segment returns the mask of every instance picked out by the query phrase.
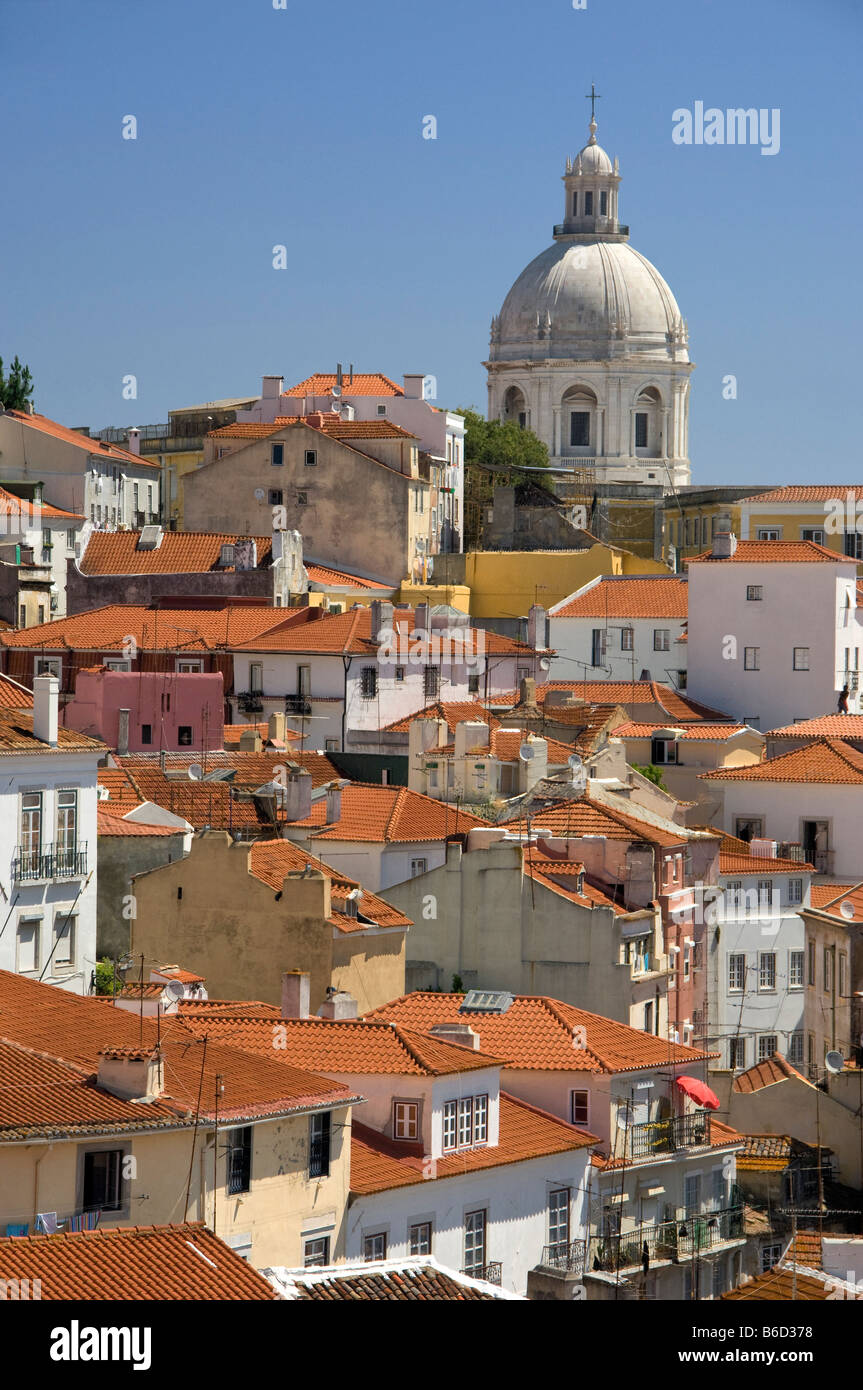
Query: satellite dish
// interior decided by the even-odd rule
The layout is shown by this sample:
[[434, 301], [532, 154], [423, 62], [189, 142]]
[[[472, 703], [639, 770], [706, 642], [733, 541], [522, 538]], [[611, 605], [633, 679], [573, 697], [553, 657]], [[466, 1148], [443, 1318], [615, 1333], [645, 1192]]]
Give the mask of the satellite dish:
[[171, 980], [166, 983], [162, 992], [171, 1000], [178, 1001], [184, 997], [185, 993], [185, 987], [183, 983], [177, 980]]
[[847, 920], [852, 920], [855, 915], [855, 908], [853, 902], [848, 899], [841, 901], [839, 908], [840, 914]]
[[339, 399], [342, 395], [342, 387], [338, 385], [334, 385], [331, 389], [331, 394], [334, 398]]
[[583, 770], [583, 762], [581, 758], [578, 754], [573, 754], [568, 757], [567, 762], [571, 770], [575, 773]]
[[265, 491], [261, 488], [257, 488], [254, 492], [255, 499], [259, 501], [264, 500], [265, 495]]
[[203, 780], [204, 775], [202, 765], [195, 763], [189, 765], [187, 770], [188, 776], [190, 780], [199, 781]]
[[551, 663], [548, 658], [542, 657], [539, 663], [540, 669], [547, 672], [550, 668]]
[[526, 742], [521, 744], [518, 755], [520, 760], [523, 762], [529, 762], [535, 757], [535, 748], [530, 744]]
[[831, 1050], [826, 1053], [825, 1060], [825, 1065], [828, 1071], [832, 1074], [837, 1074], [842, 1072], [844, 1065], [844, 1059], [842, 1053], [836, 1050]]

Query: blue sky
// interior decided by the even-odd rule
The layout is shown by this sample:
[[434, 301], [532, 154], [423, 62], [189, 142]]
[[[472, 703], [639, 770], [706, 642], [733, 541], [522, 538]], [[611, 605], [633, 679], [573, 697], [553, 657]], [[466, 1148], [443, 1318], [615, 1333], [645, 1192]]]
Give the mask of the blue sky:
[[[256, 391], [263, 373], [283, 374], [289, 383], [341, 361], [358, 369], [435, 374], [440, 404], [484, 406], [489, 321], [522, 268], [547, 245], [562, 210], [562, 165], [586, 139], [591, 80], [597, 82], [599, 141], [621, 161], [620, 211], [636, 246], [667, 278], [688, 321], [694, 361], [690, 437], [694, 482], [855, 481], [860, 472], [855, 418], [860, 391], [858, 252], [861, 225], [859, 59], [863, 14], [856, 0], [594, 0], [578, 12], [569, 0], [366, 0], [366, 4], [249, 0], [0, 0], [1, 110], [5, 152], [0, 229], [0, 356], [22, 355], [35, 373], [37, 409], [71, 425], [142, 424], [165, 420], [169, 409]], [[781, 150], [771, 158], [755, 147], [677, 146], [671, 140], [672, 112], [700, 100], [707, 106], [781, 108]], [[120, 138], [124, 115], [139, 122], [136, 141]], [[287, 246], [288, 269], [271, 268], [275, 244]], [[124, 375], [137, 377], [138, 400], [122, 399]], [[437, 117], [437, 140], [422, 139], [423, 116]], [[723, 400], [722, 379], [737, 376], [737, 400]]]

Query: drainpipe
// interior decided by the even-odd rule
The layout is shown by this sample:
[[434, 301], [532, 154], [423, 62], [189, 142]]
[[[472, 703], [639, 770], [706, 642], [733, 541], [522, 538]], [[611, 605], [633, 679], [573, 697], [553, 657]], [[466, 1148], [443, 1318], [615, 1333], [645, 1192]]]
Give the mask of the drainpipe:
[[345, 745], [346, 727], [347, 699], [348, 688], [347, 683], [348, 674], [352, 661], [352, 657], [343, 655], [344, 682], [343, 707], [341, 725], [341, 735], [342, 751], [346, 751]]
[[39, 1210], [38, 1202], [39, 1168], [42, 1162], [47, 1155], [52, 1152], [54, 1145], [52, 1142], [42, 1153], [39, 1158], [35, 1161], [34, 1168], [33, 1209], [33, 1224], [35, 1228], [37, 1214]]

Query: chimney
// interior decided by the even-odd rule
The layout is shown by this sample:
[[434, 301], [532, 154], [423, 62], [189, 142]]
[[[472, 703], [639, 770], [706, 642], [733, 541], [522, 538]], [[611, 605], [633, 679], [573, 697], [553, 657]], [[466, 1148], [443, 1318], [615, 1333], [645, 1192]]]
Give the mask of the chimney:
[[326, 824], [332, 824], [341, 820], [342, 789], [347, 783], [340, 781], [332, 781], [326, 785]]
[[167, 754], [166, 750], [162, 749], [159, 755], [160, 770], [162, 774], [166, 774], [167, 762]]
[[528, 631], [527, 635], [528, 645], [538, 650], [542, 650], [548, 648], [548, 615], [543, 605], [535, 604], [529, 609], [528, 620]]
[[33, 734], [36, 738], [51, 747], [56, 747], [58, 740], [58, 722], [59, 682], [54, 675], [41, 675], [34, 678]]
[[164, 1090], [164, 1066], [161, 1052], [157, 1049], [120, 1047], [103, 1049], [99, 1054], [97, 1077], [97, 1086], [115, 1096], [127, 1100], [152, 1100], [158, 1098]]
[[433, 1025], [429, 1030], [431, 1034], [443, 1041], [477, 1051], [480, 1046], [480, 1036], [470, 1025], [456, 1022], [447, 1022]]
[[423, 390], [424, 374], [418, 374], [412, 373], [403, 375], [404, 389], [404, 396], [408, 399], [423, 399]]
[[257, 728], [251, 727], [241, 733], [239, 741], [239, 751], [260, 753], [262, 749], [262, 740]]
[[718, 531], [713, 539], [711, 551], [712, 558], [719, 559], [728, 559], [733, 557], [737, 548], [737, 539], [733, 532]]
[[139, 429], [134, 427], [129, 429], [127, 442], [128, 452], [136, 455], [140, 455], [140, 433]]
[[456, 759], [464, 759], [469, 750], [481, 750], [487, 754], [489, 749], [489, 726], [481, 721], [460, 721], [456, 726], [454, 736], [454, 753]]
[[318, 411], [314, 411], [305, 416], [305, 423], [316, 430], [322, 430], [324, 425], [324, 416], [322, 412]]
[[547, 740], [529, 735], [520, 746], [518, 770], [520, 794], [530, 792], [538, 782], [546, 777], [548, 768]]
[[536, 707], [536, 682], [534, 678], [528, 677], [523, 677], [520, 682], [519, 693], [519, 705], [524, 705], [530, 707]]
[[358, 1007], [356, 999], [347, 992], [333, 989], [329, 987], [326, 999], [318, 1011], [318, 1017], [333, 1021], [357, 1019], [358, 1015]]
[[117, 753], [123, 756], [129, 752], [129, 729], [130, 709], [118, 709], [118, 716], [117, 743]]
[[311, 807], [312, 781], [311, 775], [304, 769], [297, 767], [290, 770], [287, 780], [285, 803], [286, 821], [304, 820], [310, 815]]
[[271, 713], [268, 720], [268, 738], [270, 742], [276, 742], [285, 743], [286, 739], [286, 717], [283, 711]]
[[428, 602], [417, 603], [415, 610], [415, 615], [414, 632], [421, 631], [428, 632], [430, 620]]
[[262, 377], [262, 399], [267, 400], [278, 400], [282, 392], [283, 386], [283, 378], [280, 376], [265, 376]]
[[370, 604], [371, 614], [371, 640], [378, 641], [382, 632], [392, 631], [394, 608], [391, 602], [376, 599]]
[[308, 971], [293, 970], [283, 972], [282, 977], [281, 1002], [281, 1014], [284, 1019], [300, 1019], [309, 1017], [310, 1001], [310, 975]]

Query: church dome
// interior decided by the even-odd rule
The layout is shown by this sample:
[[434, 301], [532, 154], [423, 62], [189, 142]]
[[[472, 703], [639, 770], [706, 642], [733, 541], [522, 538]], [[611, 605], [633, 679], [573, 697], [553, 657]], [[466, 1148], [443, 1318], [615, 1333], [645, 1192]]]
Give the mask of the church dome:
[[526, 267], [509, 292], [493, 328], [491, 360], [598, 359], [632, 354], [654, 359], [688, 361], [682, 317], [673, 293], [657, 269], [625, 241], [578, 237], [557, 240]]
[[574, 171], [578, 173], [591, 174], [612, 174], [613, 170], [612, 161], [604, 149], [596, 142], [594, 137], [578, 154], [574, 163]]

